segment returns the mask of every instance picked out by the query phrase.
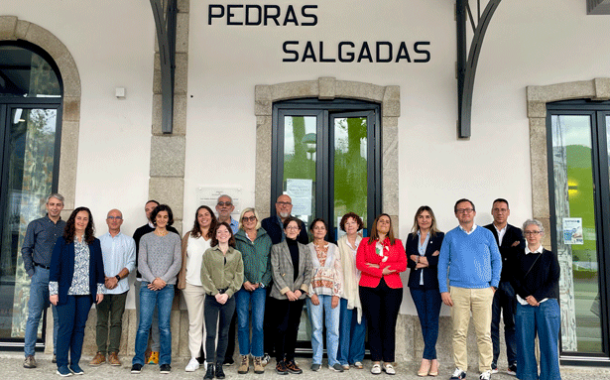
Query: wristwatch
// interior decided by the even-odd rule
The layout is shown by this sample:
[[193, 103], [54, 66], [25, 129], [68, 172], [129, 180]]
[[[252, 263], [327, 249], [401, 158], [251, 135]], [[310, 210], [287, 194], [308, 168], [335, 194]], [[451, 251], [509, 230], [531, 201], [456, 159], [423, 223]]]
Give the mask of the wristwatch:
[[117, 274], [115, 277], [117, 280], [118, 283], [121, 279], [120, 275]]

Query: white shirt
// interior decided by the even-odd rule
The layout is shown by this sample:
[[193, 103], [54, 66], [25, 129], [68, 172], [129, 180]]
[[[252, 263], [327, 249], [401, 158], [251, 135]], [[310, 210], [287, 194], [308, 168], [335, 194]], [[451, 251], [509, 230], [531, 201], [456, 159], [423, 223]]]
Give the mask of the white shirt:
[[201, 279], [201, 270], [203, 255], [208, 248], [210, 248], [211, 239], [206, 240], [201, 236], [195, 238], [189, 235], [187, 244], [186, 261], [187, 259], [186, 270], [186, 282], [191, 285], [196, 286], [202, 286]]
[[493, 224], [495, 229], [496, 229], [498, 236], [498, 246], [500, 246], [502, 245], [503, 237], [504, 237], [507, 230], [507, 223], [503, 228], [499, 230], [496, 226], [497, 225]]
[[[527, 245], [525, 249], [525, 254], [542, 254], [543, 250], [543, 248], [541, 244], [535, 251], [531, 251]], [[518, 302], [522, 305], [529, 305], [528, 302], [517, 294], [517, 298]], [[548, 298], [546, 298], [537, 302], [542, 303], [548, 300]]]
[[473, 223], [472, 228], [469, 232], [464, 229], [461, 225], [458, 225], [460, 229], [466, 233], [468, 235], [469, 235], [475, 231], [477, 227], [477, 226], [478, 225], [474, 224]]

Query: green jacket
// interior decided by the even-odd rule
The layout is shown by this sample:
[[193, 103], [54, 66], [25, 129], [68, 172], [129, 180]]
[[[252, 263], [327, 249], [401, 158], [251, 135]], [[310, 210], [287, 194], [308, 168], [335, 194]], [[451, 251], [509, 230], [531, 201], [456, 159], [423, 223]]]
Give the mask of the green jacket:
[[244, 282], [248, 281], [253, 284], [263, 284], [265, 288], [270, 285], [272, 278], [272, 273], [270, 255], [272, 244], [271, 238], [263, 228], [259, 228], [254, 242], [250, 241], [243, 229], [240, 229], [235, 236], [236, 242], [236, 248], [241, 252], [244, 263]]
[[241, 253], [230, 246], [225, 256], [217, 245], [206, 250], [203, 257], [203, 261], [201, 271], [201, 280], [205, 294], [213, 296], [217, 295], [220, 289], [226, 289], [225, 293], [230, 297], [242, 287], [244, 275], [244, 267]]

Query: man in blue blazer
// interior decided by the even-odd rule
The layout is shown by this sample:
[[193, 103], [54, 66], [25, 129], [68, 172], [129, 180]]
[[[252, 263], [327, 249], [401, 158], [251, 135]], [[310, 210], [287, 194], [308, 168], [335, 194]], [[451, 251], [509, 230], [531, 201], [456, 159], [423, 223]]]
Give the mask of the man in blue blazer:
[[504, 321], [504, 328], [508, 365], [508, 374], [516, 375], [517, 358], [516, 353], [515, 323], [516, 301], [515, 292], [511, 284], [510, 261], [515, 252], [515, 247], [525, 248], [525, 241], [521, 229], [507, 223], [510, 212], [508, 200], [499, 198], [493, 201], [491, 212], [494, 219], [494, 223], [484, 226], [493, 233], [499, 248], [502, 257], [503, 269], [499, 286], [493, 298], [491, 333], [493, 348], [492, 374], [498, 372], [497, 364], [500, 350], [499, 326], [502, 313]]

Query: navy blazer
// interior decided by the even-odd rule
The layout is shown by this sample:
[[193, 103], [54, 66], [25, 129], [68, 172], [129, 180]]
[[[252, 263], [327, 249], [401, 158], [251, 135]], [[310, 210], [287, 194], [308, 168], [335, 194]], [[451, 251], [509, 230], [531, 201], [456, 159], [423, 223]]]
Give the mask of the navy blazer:
[[[433, 253], [440, 250], [444, 237], [444, 232], [437, 232], [436, 236], [430, 235], [427, 247], [426, 246], [425, 256], [428, 260], [429, 266], [426, 268], [415, 269], [416, 265], [415, 261], [411, 260], [410, 256], [415, 255], [419, 256], [418, 245], [419, 236], [415, 233], [410, 233], [406, 240], [407, 267], [411, 269], [408, 284], [409, 288], [418, 288], [427, 290], [439, 288], [437, 275], [438, 259], [439, 255], [433, 256]], [[424, 285], [420, 286], [420, 271], [423, 271], [424, 281]]]
[[[74, 242], [67, 243], [63, 237], [58, 238], [53, 250], [51, 261], [49, 280], [58, 282], [58, 297], [59, 295], [58, 306], [67, 303], [68, 291], [72, 283], [74, 268], [74, 259], [75, 255], [74, 248]], [[97, 286], [98, 283], [104, 284], [105, 276], [100, 241], [96, 238], [89, 246], [90, 255], [89, 272], [89, 278], [90, 294], [94, 304], [96, 300]]]
[[[499, 243], [499, 237], [496, 229], [493, 223], [485, 226], [484, 227], [491, 231], [498, 245], [502, 259], [502, 263], [501, 282], [512, 281], [513, 274], [510, 269], [513, 263], [509, 262], [516, 257], [516, 252], [522, 252], [525, 248], [525, 240], [521, 229], [507, 223], [507, 228], [501, 246]], [[512, 245], [515, 241], [519, 241], [521, 243], [516, 247], [512, 247]], [[519, 248], [516, 251], [515, 248]]]
[[[273, 245], [280, 243], [282, 240], [282, 233], [283, 227], [281, 227], [275, 215], [273, 215], [261, 221], [261, 227], [265, 230], [271, 239]], [[301, 220], [301, 230], [299, 236], [297, 237], [297, 241], [302, 244], [307, 245], [309, 242], [309, 238], [307, 232], [307, 227]]]

